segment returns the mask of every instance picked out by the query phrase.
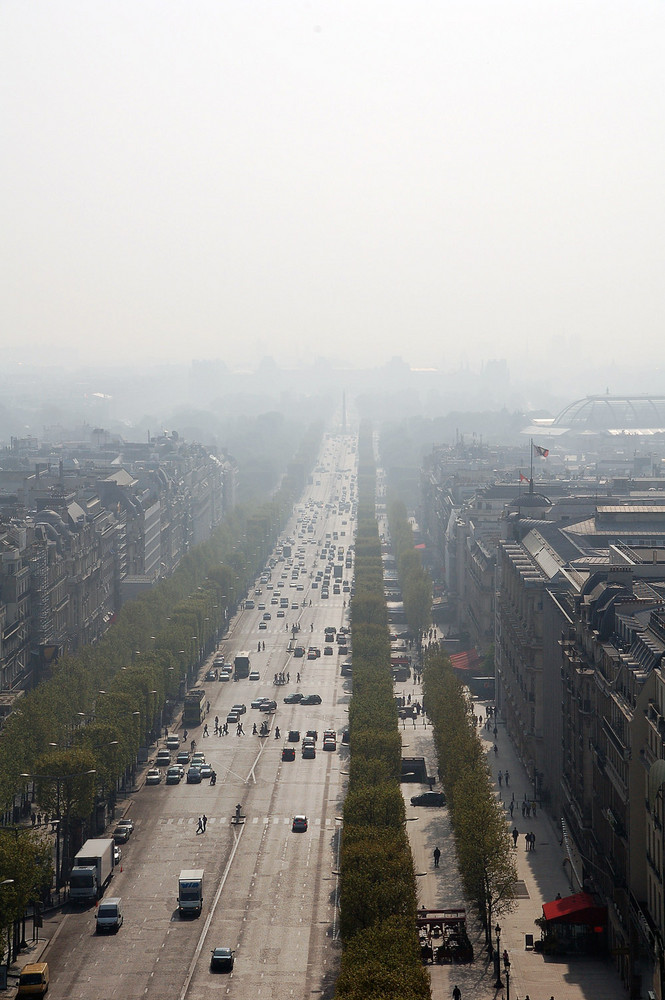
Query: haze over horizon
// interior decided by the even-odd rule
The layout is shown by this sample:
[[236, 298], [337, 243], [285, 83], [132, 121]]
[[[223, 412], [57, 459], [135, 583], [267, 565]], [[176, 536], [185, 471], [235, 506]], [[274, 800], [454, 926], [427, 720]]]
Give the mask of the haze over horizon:
[[0, 71], [7, 99], [0, 114], [0, 178], [6, 195], [0, 239], [3, 278], [3, 355], [8, 363], [179, 363], [208, 358], [254, 369], [264, 356], [297, 367], [324, 355], [354, 367], [381, 365], [396, 355], [415, 368], [453, 368], [505, 357], [512, 371], [559, 379], [570, 364], [581, 368], [648, 371], [642, 391], [660, 389], [659, 335], [663, 325], [663, 124], [665, 69], [661, 55], [665, 9], [660, 3], [428, 2], [212, 2], [21, 3], [11, 0], [0, 8]]

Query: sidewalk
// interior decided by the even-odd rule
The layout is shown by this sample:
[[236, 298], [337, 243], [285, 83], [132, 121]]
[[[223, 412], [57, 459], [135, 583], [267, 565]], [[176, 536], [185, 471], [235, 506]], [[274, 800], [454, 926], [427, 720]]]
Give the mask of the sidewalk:
[[[494, 736], [483, 727], [479, 732], [488, 752], [488, 763], [495, 782], [496, 794], [505, 805], [508, 831], [517, 826], [519, 836], [515, 853], [518, 873], [518, 897], [512, 912], [501, 916], [500, 951], [507, 950], [510, 958], [510, 1000], [586, 1000], [625, 1000], [626, 995], [611, 958], [546, 957], [525, 946], [525, 935], [532, 934], [535, 940], [540, 940], [540, 929], [534, 922], [542, 913], [542, 904], [572, 893], [563, 863], [564, 855], [555, 826], [543, 811], [523, 819], [521, 805], [525, 793], [531, 800], [533, 790], [502, 724], [498, 721], [497, 754], [493, 752]], [[474, 963], [470, 965], [430, 966], [433, 1000], [450, 1000], [455, 984], [459, 985], [463, 1000], [492, 1000], [507, 997], [505, 973], [501, 973], [503, 988], [495, 988], [496, 974], [488, 960], [483, 931], [463, 897], [447, 810], [409, 807], [410, 796], [419, 792], [422, 786], [404, 784], [403, 789], [407, 804], [407, 816], [416, 816], [417, 820], [407, 825], [413, 853], [421, 907], [433, 909], [466, 906], [469, 935], [474, 947]], [[431, 726], [420, 717], [414, 728], [409, 720], [402, 734], [407, 756], [425, 756], [429, 774], [437, 774]], [[422, 697], [420, 686], [410, 682], [396, 687], [418, 700]], [[497, 773], [508, 769], [510, 776], [509, 788], [498, 786]], [[535, 834], [535, 851], [525, 851], [525, 835], [528, 831]], [[431, 854], [437, 845], [441, 851], [440, 867], [435, 872]], [[486, 704], [477, 702], [474, 710], [486, 719]], [[515, 797], [513, 820], [508, 810], [513, 793]]]

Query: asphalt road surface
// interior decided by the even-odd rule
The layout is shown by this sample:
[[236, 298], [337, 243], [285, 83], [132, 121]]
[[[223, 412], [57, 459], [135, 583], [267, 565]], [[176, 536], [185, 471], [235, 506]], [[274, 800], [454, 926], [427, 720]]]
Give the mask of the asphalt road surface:
[[[276, 561], [268, 584], [256, 580], [255, 609], [240, 612], [220, 648], [229, 662], [240, 649], [248, 649], [259, 681], [203, 682], [211, 708], [206, 718], [211, 736], [202, 737], [203, 726], [190, 733], [218, 775], [215, 783], [144, 786], [134, 793], [128, 814], [136, 825], [106, 896], [122, 896], [125, 923], [115, 935], [95, 936], [94, 908], [70, 907], [45, 957], [50, 967], [52, 1000], [199, 998], [224, 995], [263, 998], [301, 997], [332, 992], [339, 955], [337, 897], [338, 838], [349, 751], [340, 741], [346, 723], [351, 683], [340, 675], [341, 656], [334, 642], [332, 655], [324, 655], [324, 627], [345, 625], [349, 592], [324, 598], [311, 584], [330, 561], [340, 563], [336, 550], [321, 555], [326, 541], [345, 548], [343, 578], [351, 581], [353, 569], [346, 568], [346, 549], [353, 544], [356, 452], [353, 437], [327, 437], [316, 472], [282, 539], [292, 538], [292, 565]], [[177, 879], [182, 868], [201, 868], [205, 870], [203, 911], [199, 918], [180, 919], [177, 908]], [[318, 731], [316, 759], [303, 759], [297, 742], [295, 761], [281, 761], [289, 729]], [[232, 704], [245, 703], [247, 710], [241, 717], [245, 735], [238, 737], [232, 724], [227, 736], [213, 736], [215, 715], [223, 722]], [[231, 974], [210, 973], [210, 950], [222, 946], [235, 948], [235, 967]], [[319, 659], [295, 658], [289, 648], [293, 625], [300, 625], [295, 642], [322, 649]], [[283, 698], [292, 691], [320, 694], [321, 705], [284, 705]], [[251, 701], [264, 695], [279, 702], [274, 716], [250, 708]], [[322, 751], [323, 729], [334, 729], [338, 735], [337, 751]], [[307, 832], [291, 832], [292, 818], [299, 812], [308, 816]], [[278, 619], [272, 597], [289, 596], [289, 611]], [[271, 734], [264, 738], [252, 735], [252, 726], [268, 719]], [[264, 631], [257, 628], [264, 615], [259, 603], [272, 613]], [[275, 687], [274, 675], [289, 673], [290, 683]], [[198, 817], [207, 815], [206, 832], [197, 834]], [[238, 803], [243, 820], [234, 822]], [[257, 652], [258, 641], [265, 642], [265, 651]]]

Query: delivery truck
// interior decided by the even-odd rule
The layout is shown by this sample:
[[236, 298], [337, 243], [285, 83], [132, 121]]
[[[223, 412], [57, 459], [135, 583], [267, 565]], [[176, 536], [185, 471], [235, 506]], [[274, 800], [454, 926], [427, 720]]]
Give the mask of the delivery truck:
[[200, 869], [192, 869], [180, 871], [178, 883], [178, 906], [180, 915], [192, 915], [199, 916], [202, 911], [204, 870]]
[[87, 841], [75, 857], [70, 876], [70, 896], [71, 900], [94, 901], [101, 897], [113, 874], [114, 866], [114, 839], [92, 839]]

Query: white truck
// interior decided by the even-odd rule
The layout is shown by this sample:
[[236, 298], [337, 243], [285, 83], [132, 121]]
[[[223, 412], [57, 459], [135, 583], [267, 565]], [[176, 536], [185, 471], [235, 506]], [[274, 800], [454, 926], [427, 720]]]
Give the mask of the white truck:
[[94, 901], [101, 897], [113, 874], [114, 866], [114, 841], [110, 839], [92, 839], [87, 841], [75, 857], [70, 876], [70, 896], [71, 900]]
[[189, 870], [181, 870], [178, 882], [178, 907], [180, 915], [200, 915], [202, 910], [204, 869], [191, 869]]

